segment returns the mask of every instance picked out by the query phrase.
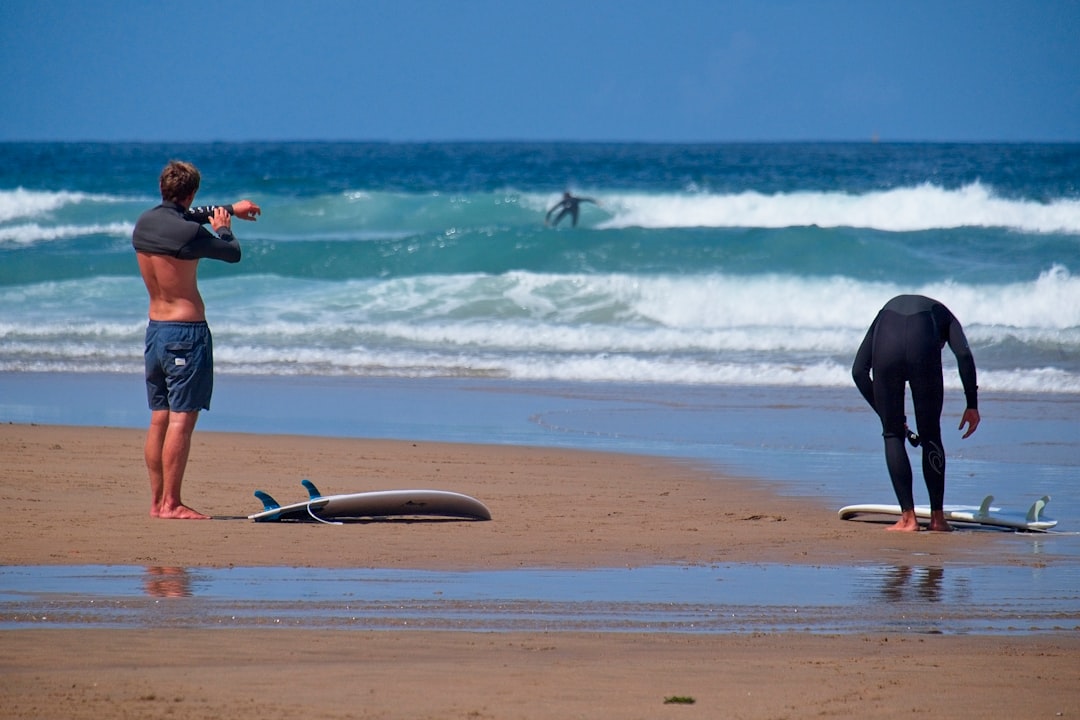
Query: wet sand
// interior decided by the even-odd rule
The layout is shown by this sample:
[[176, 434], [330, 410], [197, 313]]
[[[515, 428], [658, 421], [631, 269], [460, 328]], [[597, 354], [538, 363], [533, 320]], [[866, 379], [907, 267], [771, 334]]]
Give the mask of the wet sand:
[[[150, 519], [140, 430], [3, 424], [0, 428], [0, 497], [8, 505], [0, 531], [4, 565], [103, 564], [190, 568], [243, 566], [374, 567], [446, 570], [553, 567], [577, 568], [722, 563], [860, 564], [865, 563], [1048, 563], [1048, 557], [1007, 553], [1010, 536], [987, 533], [885, 533], [880, 524], [840, 522], [833, 507], [775, 494], [763, 483], [725, 477], [690, 462], [559, 449], [196, 432], [184, 499], [203, 512], [235, 519], [168, 521]], [[1080, 715], [1076, 673], [1080, 636], [1075, 631], [1014, 637], [876, 633], [827, 636], [804, 633], [712, 635], [546, 632], [345, 631], [170, 629], [19, 629], [0, 632], [0, 717], [171, 717], [548, 718], [651, 718], [671, 713], [697, 717], [896, 717], [913, 713], [1047, 717]], [[258, 487], [286, 502], [303, 498], [302, 477], [310, 477], [326, 493], [418, 487], [458, 491], [480, 498], [492, 510], [492, 522], [375, 522], [333, 528], [316, 524], [256, 524], [240, 518], [260, 508], [252, 493]], [[664, 702], [675, 696], [695, 699], [694, 705]]]
[[[389, 632], [310, 633], [293, 631], [44, 631], [5, 632], [1, 648], [0, 716], [79, 719], [122, 718], [510, 718], [531, 719], [602, 718], [1021, 717], [1038, 718], [1075, 717], [1080, 710], [1076, 682], [1077, 637], [1029, 638], [780, 635], [714, 636]], [[692, 706], [664, 702], [674, 697], [694, 699]]]

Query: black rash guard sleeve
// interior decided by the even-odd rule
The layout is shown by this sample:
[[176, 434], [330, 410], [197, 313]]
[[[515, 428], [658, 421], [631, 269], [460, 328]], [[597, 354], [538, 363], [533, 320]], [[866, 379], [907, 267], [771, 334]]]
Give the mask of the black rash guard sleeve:
[[189, 214], [178, 204], [164, 201], [162, 204], [145, 212], [137, 221], [133, 233], [132, 244], [137, 251], [152, 254], [166, 255], [185, 260], [195, 260], [205, 258], [235, 263], [241, 259], [241, 249], [230, 228], [221, 228], [217, 236], [201, 224], [208, 220], [213, 211], [211, 207], [196, 208], [196, 212]]
[[[184, 214], [185, 219], [191, 220], [203, 224], [207, 224], [219, 205], [208, 205], [206, 206], [200, 206], [188, 209]], [[230, 204], [219, 206], [226, 209], [230, 215], [235, 215], [233, 206]]]
[[176, 258], [188, 260], [207, 258], [232, 263], [240, 262], [241, 257], [241, 249], [233, 234], [229, 228], [222, 228], [217, 236], [200, 225], [194, 238], [177, 252]]

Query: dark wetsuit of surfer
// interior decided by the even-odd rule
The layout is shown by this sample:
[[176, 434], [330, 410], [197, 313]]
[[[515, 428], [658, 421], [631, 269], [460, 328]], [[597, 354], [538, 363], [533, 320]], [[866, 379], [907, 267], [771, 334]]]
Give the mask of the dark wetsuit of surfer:
[[[573, 228], [577, 226], [579, 215], [579, 207], [581, 202], [586, 202], [597, 204], [596, 201], [590, 198], [581, 198], [573, 196], [568, 192], [565, 192], [560, 202], [558, 203], [549, 210], [545, 218], [545, 224], [549, 223], [553, 226], [557, 226], [560, 221], [568, 214], [570, 214]], [[558, 211], [558, 214], [552, 222], [550, 217]]]
[[901, 295], [892, 299], [881, 309], [868, 331], [855, 357], [852, 372], [855, 383], [863, 396], [878, 415], [882, 424], [887, 466], [894, 490], [902, 510], [913, 511], [912, 469], [904, 446], [907, 429], [905, 413], [905, 383], [911, 386], [916, 426], [922, 448], [922, 468], [932, 511], [941, 511], [943, 507], [945, 476], [945, 452], [942, 444], [941, 417], [944, 397], [941, 352], [946, 342], [956, 357], [967, 405], [963, 420], [971, 425], [965, 437], [971, 434], [978, 423], [976, 369], [973, 357], [961, 325], [948, 308], [938, 301], [919, 295]]

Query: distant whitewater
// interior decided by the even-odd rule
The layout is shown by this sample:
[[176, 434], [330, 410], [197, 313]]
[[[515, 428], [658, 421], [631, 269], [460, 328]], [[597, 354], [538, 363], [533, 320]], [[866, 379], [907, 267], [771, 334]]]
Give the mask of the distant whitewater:
[[[486, 377], [558, 381], [827, 386], [850, 385], [850, 360], [876, 310], [895, 293], [920, 293], [939, 298], [959, 316], [972, 342], [983, 390], [1080, 393], [1080, 145], [904, 145], [344, 144], [0, 144], [0, 372], [140, 372], [146, 301], [129, 241], [133, 222], [157, 200], [156, 178], [165, 161], [181, 156], [204, 171], [200, 203], [252, 198], [265, 209], [259, 223], [233, 222], [245, 254], [239, 266], [205, 262], [199, 270], [221, 373], [417, 377]], [[565, 188], [598, 201], [583, 206], [580, 226], [545, 227], [544, 214]]]

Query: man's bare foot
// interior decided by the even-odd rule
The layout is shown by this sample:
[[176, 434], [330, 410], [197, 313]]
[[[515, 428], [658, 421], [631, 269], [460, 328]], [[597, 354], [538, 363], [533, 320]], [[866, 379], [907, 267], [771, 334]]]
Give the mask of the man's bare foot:
[[885, 528], [887, 531], [902, 532], [916, 532], [920, 531], [920, 527], [917, 522], [914, 521], [908, 522], [902, 519], [894, 524]]
[[953, 529], [945, 519], [944, 512], [942, 511], [932, 511], [928, 530], [936, 532], [951, 532]]
[[162, 519], [210, 519], [210, 516], [198, 512], [184, 505], [179, 505], [173, 508], [159, 507], [156, 515], [152, 512], [152, 516]]
[[920, 530], [915, 514], [914, 510], [902, 511], [901, 518], [893, 525], [886, 528], [887, 531], [902, 532], [916, 532]]

